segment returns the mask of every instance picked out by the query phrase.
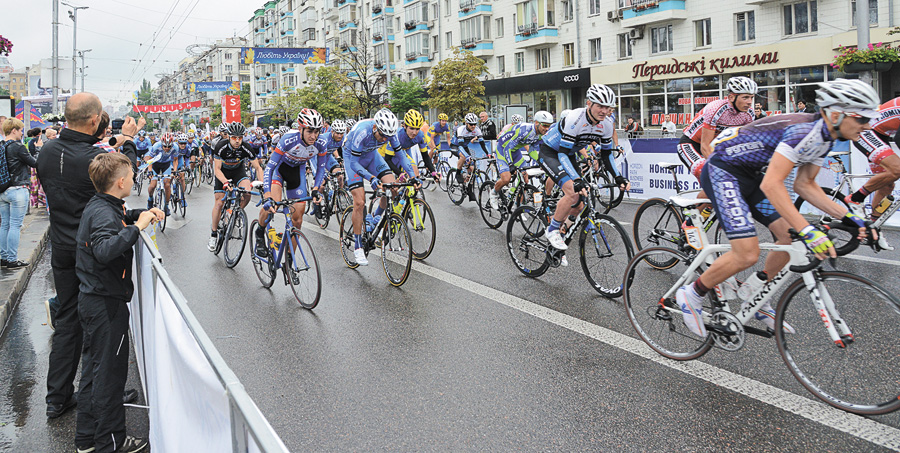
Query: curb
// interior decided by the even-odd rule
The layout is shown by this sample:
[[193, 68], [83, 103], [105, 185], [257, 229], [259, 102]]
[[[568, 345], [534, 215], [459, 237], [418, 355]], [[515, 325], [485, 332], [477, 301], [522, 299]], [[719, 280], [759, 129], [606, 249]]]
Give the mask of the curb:
[[19, 259], [26, 259], [29, 263], [23, 272], [19, 272], [13, 281], [0, 281], [0, 333], [1, 342], [12, 313], [19, 301], [20, 296], [24, 291], [31, 276], [46, 247], [49, 237], [49, 217], [45, 208], [33, 208], [32, 213], [27, 215], [23, 224], [20, 240]]

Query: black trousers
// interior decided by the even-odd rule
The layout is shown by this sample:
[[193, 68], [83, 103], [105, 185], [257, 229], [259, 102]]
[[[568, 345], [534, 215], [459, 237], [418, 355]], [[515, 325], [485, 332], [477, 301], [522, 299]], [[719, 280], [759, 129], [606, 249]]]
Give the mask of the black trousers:
[[126, 305], [126, 300], [86, 294], [81, 294], [79, 298], [79, 312], [84, 333], [84, 345], [82, 357], [82, 370], [78, 398], [75, 445], [81, 447], [95, 446], [97, 453], [114, 451], [124, 443], [126, 426], [125, 411], [122, 398], [127, 378], [129, 350], [129, 311]]
[[74, 385], [78, 364], [81, 354], [83, 334], [78, 312], [78, 298], [80, 282], [75, 274], [76, 255], [75, 251], [61, 250], [54, 246], [51, 251], [51, 264], [58, 298], [60, 305], [55, 318], [56, 324], [50, 351], [46, 403], [51, 404], [61, 404], [69, 400], [74, 392]]

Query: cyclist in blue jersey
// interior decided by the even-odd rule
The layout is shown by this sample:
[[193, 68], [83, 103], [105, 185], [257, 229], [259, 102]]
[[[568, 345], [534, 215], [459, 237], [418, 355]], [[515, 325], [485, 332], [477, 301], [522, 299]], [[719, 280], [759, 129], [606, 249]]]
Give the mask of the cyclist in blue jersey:
[[[361, 236], [365, 206], [364, 182], [368, 180], [374, 190], [378, 190], [381, 182], [394, 183], [395, 179], [388, 165], [377, 150], [384, 144], [395, 148], [399, 146], [396, 134], [399, 128], [399, 123], [395, 115], [387, 109], [382, 109], [376, 113], [372, 119], [359, 121], [348, 134], [344, 143], [345, 151], [350, 151], [343, 157], [348, 186], [354, 202], [352, 217], [355, 245], [354, 256], [357, 264], [365, 266], [369, 263], [362, 247]], [[373, 216], [381, 216], [386, 206], [386, 199], [382, 198]]]
[[[346, 129], [345, 123], [341, 120], [335, 120], [332, 124], [328, 133], [321, 132], [315, 145], [324, 149], [326, 153], [325, 158], [325, 167], [328, 172], [333, 174], [340, 169], [340, 165], [337, 159], [342, 153], [343, 140]], [[323, 200], [322, 198], [317, 198], [313, 207], [312, 215], [319, 216], [321, 209], [320, 205]], [[314, 155], [310, 160], [310, 168], [318, 168], [318, 156]], [[344, 181], [342, 175], [338, 177], [338, 186], [343, 187]]]
[[[189, 168], [188, 163], [190, 161], [192, 154], [192, 149], [188, 135], [180, 132], [176, 137], [177, 144], [178, 160], [177, 169], [181, 169], [184, 170]], [[177, 175], [178, 184], [179, 182], [183, 195], [186, 191], [186, 186], [183, 172]], [[186, 200], [182, 197], [182, 205], [186, 207]]]
[[[789, 228], [799, 231], [808, 248], [820, 259], [836, 256], [833, 245], [826, 234], [810, 224], [796, 209], [784, 181], [796, 170], [792, 189], [811, 204], [848, 225], [859, 227], [859, 239], [867, 237], [866, 221], [834, 201], [824, 193], [815, 178], [835, 140], [859, 140], [861, 132], [871, 128], [869, 121], [878, 115], [879, 97], [872, 87], [859, 80], [838, 79], [831, 82], [820, 83], [816, 93], [816, 103], [820, 109], [818, 113], [800, 113], [770, 116], [744, 126], [725, 129], [711, 143], [713, 151], [701, 173], [701, 185], [708, 195], [733, 249], [715, 260], [696, 281], [676, 290], [676, 300], [684, 316], [685, 325], [695, 334], [705, 338], [707, 334], [703, 319], [702, 305], [708, 291], [731, 276], [757, 263], [760, 252], [754, 219], [767, 226], [780, 244], [790, 244]], [[786, 252], [770, 252], [766, 258], [765, 271], [771, 280], [790, 259]], [[775, 311], [767, 304], [761, 308], [755, 318], [774, 328]], [[741, 308], [747, 307], [749, 301], [745, 301]]]
[[446, 143], [449, 145], [451, 131], [451, 127], [449, 124], [449, 118], [447, 114], [443, 113], [438, 115], [438, 121], [431, 124], [431, 131], [433, 147], [429, 153], [431, 158], [434, 159], [436, 154], [441, 151], [441, 144]]
[[[471, 157], [465, 149], [473, 144], [479, 143], [486, 156], [489, 154], [481, 131], [478, 126], [478, 117], [473, 113], [467, 113], [464, 118], [464, 125], [458, 127], [450, 141], [451, 154], [458, 158], [456, 179], [461, 184], [465, 184], [468, 180], [468, 174], [464, 169], [468, 162], [467, 168], [471, 171], [474, 170], [471, 161]], [[476, 201], [475, 193], [470, 189], [468, 193], [470, 201]]]
[[489, 203], [493, 209], [498, 210], [501, 204], [500, 191], [510, 182], [512, 175], [525, 161], [521, 151], [522, 147], [532, 146], [541, 141], [543, 135], [547, 133], [553, 123], [553, 115], [546, 111], [537, 111], [534, 116], [534, 123], [527, 123], [523, 122], [515, 124], [499, 137], [497, 147], [497, 165], [499, 173], [499, 178], [490, 194]]
[[[387, 146], [378, 151], [384, 150], [384, 158], [395, 175], [399, 177], [405, 174], [411, 179], [415, 179], [417, 183], [419, 177], [418, 168], [410, 153], [410, 149], [414, 146], [418, 146], [421, 151], [426, 148], [424, 133], [420, 129], [424, 122], [422, 115], [416, 110], [411, 109], [405, 114], [402, 126], [402, 133], [397, 133], [397, 147], [391, 148]], [[427, 156], [426, 152], [423, 156]]]
[[137, 151], [137, 155], [138, 159], [143, 159], [143, 157], [149, 150], [152, 145], [151, 140], [147, 136], [146, 130], [140, 130], [138, 136], [134, 141]]
[[169, 178], [173, 170], [177, 170], [178, 159], [178, 151], [174, 146], [174, 136], [170, 133], [165, 133], [144, 157], [145, 162], [152, 163], [152, 178], [148, 186], [148, 209], [152, 208], [153, 202], [153, 195], [156, 188], [159, 177], [162, 176], [165, 190], [165, 214], [169, 215], [169, 201], [171, 193], [171, 178]]

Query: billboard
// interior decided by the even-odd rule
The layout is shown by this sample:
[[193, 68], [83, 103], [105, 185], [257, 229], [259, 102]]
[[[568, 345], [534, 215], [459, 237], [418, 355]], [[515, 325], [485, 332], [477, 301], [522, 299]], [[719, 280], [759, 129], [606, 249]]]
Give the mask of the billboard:
[[310, 64], [325, 64], [328, 59], [328, 52], [327, 48], [274, 48], [246, 47], [241, 49], [241, 60], [243, 64], [264, 63], [268, 64], [275, 63]]
[[240, 96], [232, 95], [223, 96], [222, 101], [222, 107], [223, 111], [222, 114], [223, 122], [229, 123], [232, 122], [241, 122], [240, 101]]
[[188, 87], [190, 92], [213, 92], [230, 91], [241, 91], [241, 81], [236, 81], [232, 82], [228, 81], [216, 81], [214, 82], [191, 82]]
[[[72, 90], [73, 74], [73, 61], [68, 58], [59, 58], [57, 71], [58, 79], [58, 85], [59, 89], [68, 91]], [[41, 79], [44, 80], [43, 85], [52, 88], [53, 72], [53, 66], [52, 59], [42, 59], [40, 64], [41, 68]]]

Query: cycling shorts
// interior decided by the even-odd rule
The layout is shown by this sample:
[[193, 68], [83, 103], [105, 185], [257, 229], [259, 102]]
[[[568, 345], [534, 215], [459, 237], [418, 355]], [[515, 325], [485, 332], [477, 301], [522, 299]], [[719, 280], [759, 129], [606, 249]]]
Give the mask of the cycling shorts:
[[875, 174], [884, 172], [885, 168], [880, 165], [881, 161], [885, 158], [896, 154], [891, 145], [891, 140], [886, 136], [875, 131], [869, 130], [862, 131], [859, 141], [853, 142], [855, 147], [865, 155], [866, 155], [870, 163], [870, 169]]
[[352, 190], [363, 186], [366, 181], [360, 172], [363, 168], [370, 174], [380, 178], [391, 173], [389, 166], [378, 152], [369, 152], [360, 156], [356, 156], [350, 153], [344, 156], [345, 171], [347, 178], [348, 190]]
[[571, 161], [571, 156], [565, 153], [561, 153], [551, 148], [542, 142], [540, 145], [539, 159], [541, 166], [544, 170], [560, 188], [567, 182], [582, 177]]
[[[235, 186], [244, 180], [249, 178], [243, 165], [239, 165], [233, 168], [228, 168], [222, 167], [221, 170], [226, 179], [231, 180], [233, 185]], [[224, 193], [223, 183], [217, 178], [215, 178], [214, 189], [215, 193]]]
[[308, 193], [307, 187], [303, 180], [306, 175], [306, 164], [302, 164], [295, 167], [287, 165], [279, 165], [275, 172], [273, 172], [272, 179], [272, 185], [277, 184], [285, 189], [287, 199], [305, 201], [311, 198]]
[[764, 175], [760, 173], [750, 175], [744, 170], [734, 169], [720, 163], [714, 154], [702, 171], [700, 179], [701, 186], [708, 195], [717, 214], [719, 221], [729, 240], [753, 237], [757, 236], [754, 219], [768, 227], [773, 222], [781, 217], [769, 201], [760, 187]]
[[200, 155], [200, 148], [198, 147], [194, 147], [196, 148], [192, 148], [190, 155], [192, 157], [199, 157]]
[[686, 136], [683, 135], [677, 146], [678, 155], [682, 162], [689, 170], [692, 175], [699, 179], [702, 169], [706, 162], [706, 158], [702, 157], [700, 150], [700, 144], [692, 140]]
[[511, 153], [500, 150], [498, 150], [496, 162], [498, 168], [498, 172], [501, 174], [508, 172], [513, 173], [524, 163], [524, 158], [520, 149], [516, 149]]
[[152, 169], [153, 173], [151, 178], [155, 180], [159, 179], [159, 176], [167, 176], [171, 175], [172, 171], [172, 167], [171, 162], [154, 162], [152, 165]]

